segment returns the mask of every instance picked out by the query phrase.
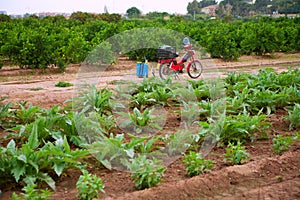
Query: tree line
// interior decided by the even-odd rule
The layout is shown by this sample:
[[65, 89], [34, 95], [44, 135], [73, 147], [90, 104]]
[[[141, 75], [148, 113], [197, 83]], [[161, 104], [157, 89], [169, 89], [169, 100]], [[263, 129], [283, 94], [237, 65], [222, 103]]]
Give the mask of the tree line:
[[[300, 18], [291, 19], [283, 17], [276, 19], [265, 17], [258, 19], [236, 20], [229, 23], [223, 20], [194, 21], [174, 18], [170, 20], [116, 20], [113, 15], [111, 21], [102, 18], [91, 19], [82, 18], [75, 14], [69, 20], [59, 16], [42, 18], [30, 17], [19, 19], [12, 19], [0, 22], [0, 51], [1, 67], [5, 61], [21, 67], [19, 68], [45, 68], [49, 66], [59, 66], [63, 71], [69, 63], [81, 63], [94, 48], [116, 34], [137, 28], [148, 27], [153, 27], [169, 29], [182, 33], [194, 39], [214, 58], [221, 58], [225, 60], [237, 60], [240, 56], [253, 54], [258, 55], [266, 55], [275, 52], [300, 52]], [[155, 50], [143, 50], [145, 51], [127, 52], [123, 52], [135, 59], [139, 58], [143, 56], [156, 61]], [[114, 47], [109, 42], [105, 42], [104, 52], [114, 51]], [[162, 32], [166, 37], [170, 37], [167, 32]], [[108, 61], [112, 60], [108, 57]], [[107, 54], [104, 57], [111, 55]]]

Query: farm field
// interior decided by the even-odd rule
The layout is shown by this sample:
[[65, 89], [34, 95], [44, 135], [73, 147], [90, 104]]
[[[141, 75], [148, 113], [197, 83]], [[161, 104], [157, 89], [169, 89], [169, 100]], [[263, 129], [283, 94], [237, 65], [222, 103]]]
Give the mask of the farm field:
[[[79, 145], [76, 135], [74, 116], [66, 101], [73, 98], [76, 88], [76, 82], [80, 65], [72, 65], [67, 67], [64, 73], [54, 68], [42, 71], [36, 70], [25, 70], [8, 66], [4, 66], [0, 71], [0, 97], [1, 101], [0, 120], [0, 142], [3, 165], [0, 165], [0, 174], [6, 173], [7, 177], [0, 181], [0, 199], [12, 199], [12, 192], [19, 194], [27, 181], [32, 181], [29, 177], [35, 175], [35, 165], [25, 161], [21, 155], [22, 146], [31, 143], [34, 147], [32, 152], [52, 148], [51, 144], [57, 145], [58, 137], [54, 137], [54, 132], [59, 133], [66, 146], [61, 146], [63, 152], [70, 148], [68, 156], [50, 160], [51, 166], [41, 166], [40, 172], [46, 173], [55, 181], [56, 192], [50, 196], [54, 199], [77, 199], [78, 190], [75, 185], [82, 174], [77, 164], [81, 163], [89, 173], [101, 178], [104, 185], [105, 193], [99, 192], [99, 199], [300, 199], [300, 124], [299, 120], [300, 106], [300, 75], [299, 71], [300, 63], [300, 54], [276, 54], [275, 58], [252, 56], [242, 56], [237, 62], [225, 62], [218, 59], [213, 59], [209, 61], [211, 65], [205, 65], [202, 78], [189, 82], [191, 91], [197, 96], [199, 112], [191, 110], [183, 111], [188, 114], [197, 116], [199, 128], [199, 140], [195, 141], [184, 153], [167, 165], [158, 185], [145, 190], [138, 190], [132, 179], [132, 173], [123, 170], [111, 169], [104, 162], [85, 152], [85, 148]], [[143, 93], [150, 93], [154, 95], [158, 88], [162, 88], [166, 96], [163, 100], [155, 99], [157, 96], [145, 97], [145, 102], [137, 98], [141, 91], [130, 94], [131, 108], [137, 107], [141, 112], [156, 104], [162, 105], [167, 112], [167, 116], [164, 126], [158, 133], [159, 138], [153, 144], [153, 149], [158, 148], [173, 141], [165, 136], [169, 134], [175, 134], [176, 127], [180, 127], [182, 117], [176, 110], [183, 108], [176, 104], [176, 90], [178, 85], [159, 81], [150, 78], [148, 82], [135, 76], [135, 62], [123, 57], [114, 65], [109, 67], [101, 76], [96, 85], [99, 98], [104, 96], [116, 88], [115, 83], [125, 77], [135, 82], [134, 88], [143, 88]], [[185, 160], [190, 151], [199, 150], [203, 141], [201, 134], [206, 134], [205, 123], [209, 126], [209, 119], [213, 103], [211, 94], [202, 79], [212, 77], [222, 77], [226, 90], [226, 117], [219, 141], [205, 158], [212, 161], [212, 167], [193, 177], [187, 176], [186, 164]], [[16, 158], [18, 162], [26, 162], [27, 169], [21, 169], [19, 174], [6, 168], [5, 164], [10, 162], [4, 159], [12, 140], [16, 143], [15, 148], [20, 153]], [[248, 154], [245, 158], [241, 153], [241, 162], [233, 163], [224, 159], [229, 144], [237, 145], [240, 141], [245, 149], [239, 149]], [[111, 123], [103, 132], [109, 138], [109, 132], [114, 135], [125, 134], [125, 143], [130, 140], [129, 133]], [[111, 116], [109, 104], [100, 104], [96, 112], [101, 113], [100, 118]], [[52, 127], [47, 122], [40, 130], [37, 123], [42, 123], [42, 118], [47, 119], [48, 114], [58, 117], [59, 121], [54, 121]], [[43, 188], [49, 188], [50, 182], [47, 178], [40, 178], [37, 182]], [[69, 164], [53, 170], [52, 168], [59, 159]], [[67, 82], [75, 85], [68, 87], [60, 87], [54, 86], [60, 82]], [[27, 112], [30, 104], [35, 108], [31, 113]], [[49, 157], [61, 156], [65, 155], [52, 153]], [[65, 117], [73, 122], [64, 123]], [[185, 81], [185, 73], [179, 81]], [[10, 167], [18, 167], [13, 162]], [[5, 111], [5, 105], [11, 106]], [[150, 85], [151, 91], [146, 89]], [[140, 148], [139, 144], [133, 148]], [[18, 183], [14, 180], [18, 176]], [[133, 149], [138, 152], [142, 149]], [[69, 130], [75, 131], [70, 134]], [[39, 135], [42, 131], [44, 135]], [[23, 104], [19, 102], [28, 102]]]

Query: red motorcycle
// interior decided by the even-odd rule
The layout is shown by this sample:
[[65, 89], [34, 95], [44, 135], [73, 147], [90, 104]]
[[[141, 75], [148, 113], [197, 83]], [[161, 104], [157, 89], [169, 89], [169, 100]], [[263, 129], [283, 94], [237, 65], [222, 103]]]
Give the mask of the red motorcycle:
[[[158, 60], [159, 72], [160, 78], [165, 79], [169, 77], [170, 76], [175, 76], [176, 79], [180, 73], [184, 73], [185, 67], [187, 72], [190, 77], [194, 79], [198, 78], [201, 74], [203, 69], [202, 65], [199, 59], [194, 59], [195, 52], [192, 48], [192, 43], [191, 45], [188, 38], [184, 38], [183, 41], [185, 51], [186, 51], [179, 61], [177, 61], [178, 53], [176, 53], [176, 49], [173, 47], [165, 45], [160, 47], [157, 51]], [[187, 66], [184, 65], [187, 64]]]

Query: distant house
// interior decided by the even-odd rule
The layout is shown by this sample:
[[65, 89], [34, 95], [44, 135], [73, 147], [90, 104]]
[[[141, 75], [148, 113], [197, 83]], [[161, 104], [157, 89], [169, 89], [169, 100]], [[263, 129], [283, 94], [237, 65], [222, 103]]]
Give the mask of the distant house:
[[216, 5], [212, 5], [202, 8], [201, 11], [206, 14], [211, 16], [215, 16], [217, 14], [215, 12], [218, 7], [218, 4], [214, 4]]

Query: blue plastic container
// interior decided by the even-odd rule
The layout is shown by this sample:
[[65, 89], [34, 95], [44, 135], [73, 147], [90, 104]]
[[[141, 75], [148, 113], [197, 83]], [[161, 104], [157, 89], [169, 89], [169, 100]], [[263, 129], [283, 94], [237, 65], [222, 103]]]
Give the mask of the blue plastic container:
[[143, 62], [138, 62], [136, 65], [136, 76], [141, 77], [148, 77], [148, 64], [147, 64]]

